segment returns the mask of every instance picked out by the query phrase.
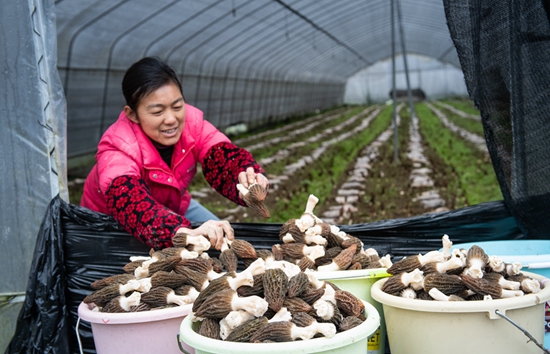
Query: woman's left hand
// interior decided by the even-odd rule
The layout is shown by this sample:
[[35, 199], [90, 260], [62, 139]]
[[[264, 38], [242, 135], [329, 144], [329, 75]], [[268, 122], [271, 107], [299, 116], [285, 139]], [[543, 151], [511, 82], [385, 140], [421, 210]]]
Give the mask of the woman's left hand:
[[264, 175], [259, 173], [255, 173], [254, 169], [252, 167], [248, 167], [245, 171], [241, 172], [238, 176], [238, 182], [248, 189], [251, 184], [257, 183], [268, 191], [269, 189], [269, 183], [268, 179]]

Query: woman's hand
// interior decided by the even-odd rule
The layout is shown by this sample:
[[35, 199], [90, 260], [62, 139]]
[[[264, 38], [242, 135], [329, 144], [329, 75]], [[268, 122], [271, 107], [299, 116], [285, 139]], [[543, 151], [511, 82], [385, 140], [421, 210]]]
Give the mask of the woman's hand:
[[194, 236], [202, 235], [208, 238], [211, 244], [215, 249], [220, 250], [222, 246], [224, 235], [229, 240], [234, 240], [234, 231], [227, 220], [208, 220], [201, 225], [197, 228], [193, 229], [183, 228], [178, 229], [177, 232], [183, 232], [189, 235]]
[[238, 182], [248, 189], [251, 184], [257, 183], [267, 190], [268, 192], [269, 188], [269, 183], [268, 179], [264, 175], [259, 173], [255, 173], [253, 167], [249, 167], [244, 171], [238, 174]]

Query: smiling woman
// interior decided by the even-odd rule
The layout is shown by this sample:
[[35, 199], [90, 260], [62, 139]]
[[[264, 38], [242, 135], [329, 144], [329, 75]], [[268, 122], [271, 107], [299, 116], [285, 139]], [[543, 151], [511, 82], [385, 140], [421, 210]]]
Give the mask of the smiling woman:
[[[172, 68], [157, 58], [147, 57], [133, 64], [127, 71], [122, 82], [122, 88], [126, 104], [117, 121], [109, 127], [100, 140], [95, 164], [85, 182], [81, 205], [90, 209], [111, 215], [130, 233], [146, 244], [156, 249], [172, 246], [172, 237], [179, 231], [191, 235], [203, 235], [208, 237], [213, 247], [220, 249], [224, 238], [233, 239], [233, 230], [227, 221], [221, 221], [205, 208], [191, 198], [188, 187], [197, 170], [197, 163], [201, 164], [206, 180], [222, 195], [235, 203], [246, 206], [243, 196], [237, 188], [238, 183], [247, 189], [254, 184], [267, 190], [269, 185], [264, 171], [255, 161], [250, 153], [232, 144], [228, 138], [202, 117], [203, 113], [198, 109], [185, 103], [180, 82]], [[191, 229], [191, 221], [203, 222], [198, 228]]]

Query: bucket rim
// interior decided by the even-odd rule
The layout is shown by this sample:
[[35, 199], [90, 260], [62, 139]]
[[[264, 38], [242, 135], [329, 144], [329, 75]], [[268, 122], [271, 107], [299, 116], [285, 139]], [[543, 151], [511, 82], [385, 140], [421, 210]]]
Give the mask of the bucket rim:
[[357, 279], [370, 278], [374, 279], [379, 278], [389, 277], [392, 275], [387, 272], [387, 268], [374, 268], [368, 269], [349, 270], [341, 271], [330, 271], [324, 272], [314, 271], [313, 273], [318, 280], [343, 279]]
[[[454, 301], [450, 302], [440, 301], [432, 301], [413, 299], [408, 299], [386, 293], [381, 290], [382, 286], [389, 278], [385, 278], [379, 280], [372, 285], [371, 290], [371, 295], [373, 299], [379, 302], [384, 306], [389, 306], [413, 311], [424, 312], [438, 312], [443, 313], [447, 312], [460, 313], [471, 313], [488, 312], [491, 319], [501, 318], [495, 314], [496, 309], [503, 313], [508, 310], [516, 309], [534, 306], [542, 304], [550, 300], [550, 285], [544, 286], [539, 293], [533, 294], [525, 294], [524, 296], [486, 301]], [[527, 272], [521, 272], [525, 275], [540, 281], [548, 278], [538, 274]]]
[[376, 332], [380, 325], [380, 315], [374, 306], [363, 300], [361, 300], [365, 306], [366, 320], [360, 325], [346, 331], [335, 334], [332, 338], [321, 337], [308, 340], [301, 340], [289, 342], [267, 343], [247, 343], [226, 341], [204, 337], [195, 331], [196, 322], [192, 321], [191, 316], [188, 316], [182, 321], [178, 338], [183, 342], [196, 350], [200, 350], [212, 353], [218, 353], [223, 346], [223, 352], [228, 354], [249, 353], [276, 354], [285, 352], [298, 353], [315, 353], [343, 347], [369, 337]]
[[187, 316], [192, 307], [192, 304], [148, 311], [121, 313], [112, 313], [93, 311], [88, 304], [81, 302], [78, 308], [78, 314], [81, 319], [94, 324], [102, 324], [106, 325], [119, 324], [128, 324], [150, 322], [159, 321], [186, 316]]

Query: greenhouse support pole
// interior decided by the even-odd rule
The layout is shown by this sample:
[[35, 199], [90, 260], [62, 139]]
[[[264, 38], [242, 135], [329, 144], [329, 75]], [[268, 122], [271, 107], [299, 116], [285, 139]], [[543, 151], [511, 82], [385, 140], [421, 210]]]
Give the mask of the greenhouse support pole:
[[410, 117], [412, 121], [414, 114], [414, 107], [412, 98], [412, 94], [410, 85], [408, 65], [407, 59], [407, 55], [405, 41], [401, 11], [401, 7], [400, 0], [394, 0], [397, 1], [397, 8], [398, 22], [400, 30], [401, 44], [404, 63], [405, 74], [406, 78], [407, 90], [408, 97], [410, 108]]
[[394, 0], [391, 0], [391, 32], [392, 40], [391, 38], [392, 47], [391, 45], [392, 59], [392, 94], [393, 114], [394, 136], [394, 163], [398, 165], [398, 135], [396, 103], [396, 76], [395, 53], [395, 35], [394, 12]]

